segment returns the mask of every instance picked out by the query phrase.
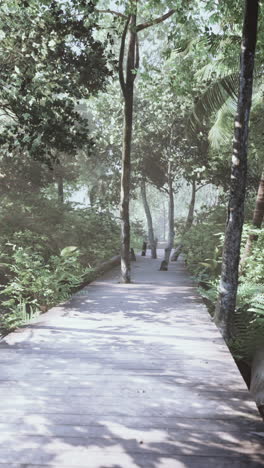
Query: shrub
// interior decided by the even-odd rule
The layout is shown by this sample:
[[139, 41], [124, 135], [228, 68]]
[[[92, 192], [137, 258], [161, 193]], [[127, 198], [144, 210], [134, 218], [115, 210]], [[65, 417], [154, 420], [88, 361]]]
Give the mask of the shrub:
[[221, 256], [223, 241], [223, 237], [225, 222], [225, 210], [221, 206], [207, 211], [203, 212], [189, 231], [185, 234], [182, 242], [183, 244], [183, 251], [189, 271], [201, 282], [210, 282], [219, 276], [221, 265]]
[[7, 254], [5, 254], [6, 262], [1, 264], [9, 271], [7, 275], [8, 283], [2, 286], [1, 294], [3, 298], [2, 328], [9, 328], [27, 320], [38, 313], [45, 311], [51, 306], [67, 299], [73, 289], [81, 284], [87, 271], [81, 264], [79, 260], [80, 253], [76, 247], [68, 247], [63, 249], [59, 256], [54, 255], [50, 257], [47, 263], [42, 253], [34, 247], [29, 247], [19, 246], [9, 243], [8, 247], [12, 249], [12, 255], [7, 259]]

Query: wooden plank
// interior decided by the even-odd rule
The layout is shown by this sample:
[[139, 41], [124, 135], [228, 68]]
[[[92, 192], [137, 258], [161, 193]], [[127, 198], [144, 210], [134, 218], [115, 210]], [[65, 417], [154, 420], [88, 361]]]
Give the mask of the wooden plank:
[[26, 412], [19, 410], [0, 413], [0, 424], [6, 424], [7, 420], [9, 424], [20, 426], [24, 424], [37, 428], [44, 425], [60, 426], [78, 426], [85, 427], [106, 425], [109, 427], [119, 425], [136, 429], [145, 428], [149, 430], [154, 429], [175, 429], [192, 431], [197, 429], [204, 433], [206, 438], [206, 433], [221, 431], [236, 432], [240, 431], [250, 433], [263, 431], [263, 423], [259, 417], [247, 417], [247, 415], [241, 418], [234, 415], [229, 419], [223, 416], [216, 418], [194, 418], [190, 415], [189, 417], [185, 416], [184, 417], [170, 418], [163, 416], [151, 416], [147, 418], [142, 418], [140, 414], [131, 416], [116, 414], [105, 414], [105, 419], [96, 419], [93, 414], [56, 413], [40, 413]]
[[[100, 391], [95, 397], [100, 398], [115, 394], [116, 398], [126, 398], [159, 399], [160, 395], [160, 388], [166, 392], [166, 396], [172, 400], [186, 400], [186, 385], [170, 385], [160, 382], [157, 389], [156, 382], [152, 382], [147, 379], [132, 379], [113, 381], [105, 380], [100, 379]], [[9, 398], [14, 398], [17, 396], [29, 397], [33, 395], [37, 398], [43, 396], [52, 398], [55, 397], [62, 399], [64, 395], [68, 398], [81, 397], [91, 398], [95, 396], [95, 391], [99, 386], [98, 380], [94, 380], [87, 385], [74, 384], [69, 386], [65, 386], [59, 385], [41, 380], [37, 384], [33, 381], [29, 384], [23, 381], [11, 383], [2, 383], [0, 387], [0, 400], [5, 398], [8, 392]], [[236, 391], [234, 388], [226, 389], [221, 387], [217, 390], [214, 388], [205, 388], [203, 384], [200, 388], [194, 384], [188, 387], [191, 389], [193, 398], [200, 398], [225, 401], [234, 400], [247, 401], [251, 401], [248, 391], [240, 388]]]
[[[248, 438], [252, 436], [253, 431], [250, 430], [250, 424], [243, 424], [239, 427], [231, 422], [224, 420], [188, 419], [178, 419], [173, 427], [168, 427], [168, 422], [163, 418], [160, 422], [158, 419], [151, 421], [151, 425], [144, 425], [132, 418], [125, 418], [118, 422], [109, 421], [95, 425], [61, 424], [53, 424], [39, 415], [35, 415], [28, 423], [24, 421], [19, 423], [0, 423], [0, 440], [6, 437], [15, 439], [17, 435], [21, 436], [30, 435], [33, 437], [40, 436], [78, 438], [102, 438], [103, 433], [109, 432], [108, 438], [112, 440], [117, 439], [135, 439], [152, 441], [151, 436], [155, 439], [165, 437], [173, 441], [178, 440], [184, 441], [188, 439], [197, 437], [201, 440], [209, 434], [210, 440], [214, 439], [223, 444], [226, 438], [231, 435], [230, 439], [234, 440], [239, 439], [239, 443], [248, 444]], [[258, 434], [256, 431], [254, 439], [254, 443], [259, 443]]]
[[67, 464], [54, 461], [49, 463], [27, 464], [0, 463], [0, 468], [111, 468], [118, 468], [122, 467], [137, 468], [192, 468], [259, 468], [264, 466], [262, 461], [257, 458], [251, 457], [244, 457], [239, 460], [231, 457], [211, 457], [189, 456], [178, 456], [174, 459], [169, 458], [165, 455], [161, 456], [150, 454], [143, 456], [140, 454], [119, 454], [117, 459], [116, 454], [104, 454], [102, 451], [98, 454], [90, 454], [85, 461], [84, 464], [78, 461], [74, 462], [68, 461]]
[[[59, 436], [19, 435], [8, 433], [0, 434], [0, 457], [2, 462], [36, 463], [41, 456], [42, 464], [50, 460], [52, 454], [56, 453], [56, 458], [64, 463], [68, 460], [77, 460], [83, 463], [94, 454], [104, 451], [117, 457], [121, 454], [139, 454], [143, 457], [147, 454], [157, 457], [164, 456], [170, 458], [185, 455], [198, 455], [202, 457], [217, 457], [224, 456], [238, 459], [245, 455], [255, 454], [262, 449], [260, 442], [254, 439], [248, 441], [248, 435], [221, 433], [208, 434], [207, 441], [201, 438], [199, 432], [193, 433], [176, 433], [171, 435], [161, 431], [154, 431], [149, 434], [142, 431], [138, 433], [136, 438], [127, 429], [121, 437], [111, 433], [107, 427], [101, 427], [101, 437], [84, 437], [81, 432], [77, 437]], [[9, 448], [16, 436], [16, 448], [15, 452]], [[118, 435], [123, 429], [119, 428]]]

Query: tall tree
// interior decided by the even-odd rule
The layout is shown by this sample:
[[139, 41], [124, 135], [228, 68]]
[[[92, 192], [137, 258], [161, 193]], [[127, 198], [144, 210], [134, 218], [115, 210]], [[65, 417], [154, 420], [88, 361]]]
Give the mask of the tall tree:
[[168, 192], [169, 198], [168, 219], [168, 242], [167, 246], [165, 250], [165, 255], [164, 259], [167, 265], [169, 264], [170, 255], [174, 245], [175, 230], [174, 223], [174, 189], [173, 185], [174, 179], [173, 174], [172, 163], [173, 162], [169, 161], [168, 166]]
[[[122, 159], [121, 184], [120, 216], [121, 218], [121, 278], [124, 283], [129, 283], [131, 279], [130, 276], [130, 227], [129, 212], [130, 190], [131, 166], [131, 146], [132, 138], [133, 116], [134, 88], [134, 83], [136, 76], [135, 72], [138, 68], [139, 64], [139, 53], [136, 27], [137, 21], [137, 0], [134, 0], [134, 8], [126, 23], [121, 42], [119, 65], [119, 75], [120, 83], [124, 98], [124, 115], [123, 136]], [[129, 28], [128, 50], [126, 68], [126, 79], [125, 81], [123, 69], [124, 61], [125, 44], [128, 28]]]
[[244, 204], [246, 187], [247, 167], [248, 137], [249, 120], [251, 107], [254, 65], [257, 35], [259, 0], [246, 0], [242, 44], [240, 72], [240, 85], [237, 116], [235, 122], [234, 144], [232, 160], [230, 193], [224, 246], [219, 299], [215, 314], [215, 320], [220, 328], [225, 339], [228, 340], [232, 337], [232, 321], [236, 305], [236, 299], [238, 283], [238, 272], [240, 253], [241, 237], [244, 218]]
[[[131, 150], [133, 123], [134, 91], [134, 84], [139, 64], [139, 52], [138, 33], [152, 26], [163, 22], [175, 13], [176, 9], [171, 9], [163, 15], [140, 24], [137, 23], [139, 2], [136, 0], [128, 0], [126, 7], [127, 14], [122, 13], [108, 9], [98, 11], [104, 13], [108, 13], [125, 19], [125, 24], [121, 40], [119, 60], [119, 78], [124, 100], [124, 113], [123, 136], [121, 183], [120, 211], [121, 223], [121, 281], [124, 283], [130, 283], [131, 279], [130, 262], [130, 228], [129, 211], [130, 193], [131, 171]], [[124, 74], [124, 69], [125, 53], [127, 49], [126, 64], [126, 74]], [[128, 37], [128, 43], [126, 48], [127, 35]]]
[[191, 200], [189, 206], [188, 214], [185, 226], [184, 233], [186, 233], [191, 227], [193, 223], [194, 219], [194, 214], [196, 198], [197, 187], [196, 186], [196, 180], [194, 177], [191, 183]]

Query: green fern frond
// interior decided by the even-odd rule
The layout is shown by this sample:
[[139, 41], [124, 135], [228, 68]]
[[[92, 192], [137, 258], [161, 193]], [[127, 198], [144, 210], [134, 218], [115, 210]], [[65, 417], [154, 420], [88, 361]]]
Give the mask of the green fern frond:
[[[257, 348], [264, 343], [264, 287], [263, 285], [247, 283], [240, 285], [238, 292], [238, 307], [235, 313], [233, 325], [233, 328], [235, 332], [235, 338], [230, 345], [233, 352], [236, 356], [244, 359], [250, 361], [253, 357]], [[241, 308], [240, 303], [241, 304], [245, 305]], [[246, 302], [249, 306], [245, 307]]]
[[262, 294], [260, 293], [254, 297], [251, 303], [251, 307], [250, 307], [249, 311], [254, 313], [257, 316], [261, 318], [264, 316], [264, 294]]
[[241, 358], [250, 362], [259, 346], [263, 345], [264, 337], [264, 320], [254, 317], [254, 313], [247, 311], [237, 311], [235, 315], [234, 322], [234, 326], [236, 337], [230, 345], [233, 352], [236, 356]]

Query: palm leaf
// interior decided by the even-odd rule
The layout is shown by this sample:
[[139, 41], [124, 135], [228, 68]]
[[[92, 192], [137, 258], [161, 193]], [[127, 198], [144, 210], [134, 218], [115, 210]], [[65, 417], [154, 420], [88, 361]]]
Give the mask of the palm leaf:
[[210, 85], [202, 95], [198, 101], [195, 105], [189, 117], [188, 122], [188, 129], [189, 133], [193, 134], [197, 134], [197, 131], [208, 118], [213, 113], [218, 112], [230, 97], [236, 101], [238, 94], [238, 88], [239, 82], [237, 73], [233, 73], [227, 76], [222, 77]]
[[206, 82], [219, 79], [224, 78], [232, 73], [236, 74], [239, 69], [239, 63], [235, 63], [231, 70], [230, 66], [226, 64], [226, 63], [225, 59], [218, 59], [216, 60], [212, 60], [205, 65], [195, 73], [195, 77], [201, 80]]
[[228, 98], [227, 100], [219, 110], [216, 115], [216, 119], [214, 123], [209, 132], [208, 137], [212, 147], [217, 150], [221, 145], [231, 142], [232, 138], [233, 126], [230, 125], [230, 119], [234, 117], [237, 109], [237, 104], [236, 100], [232, 98]]

